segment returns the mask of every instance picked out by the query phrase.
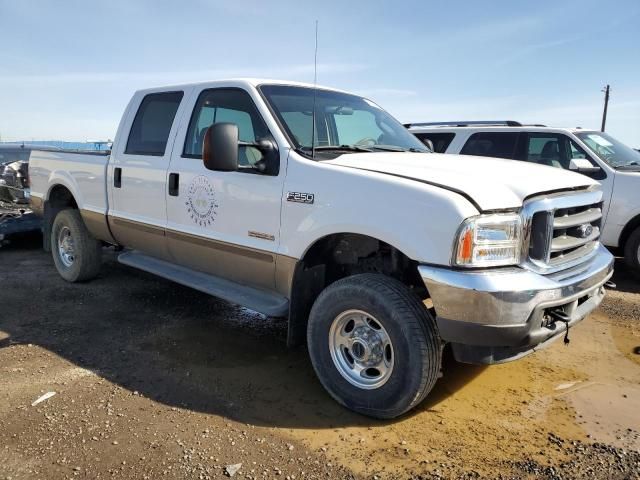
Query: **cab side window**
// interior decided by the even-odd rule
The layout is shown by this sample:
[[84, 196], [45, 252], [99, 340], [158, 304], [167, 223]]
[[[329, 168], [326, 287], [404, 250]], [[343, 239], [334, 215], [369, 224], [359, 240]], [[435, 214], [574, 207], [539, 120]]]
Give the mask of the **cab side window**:
[[[202, 158], [202, 149], [204, 137], [207, 129], [215, 123], [233, 123], [238, 126], [240, 142], [254, 143], [262, 139], [272, 139], [270, 134], [250, 95], [244, 90], [233, 88], [208, 89], [201, 93], [194, 108], [187, 133], [183, 153], [183, 157]], [[261, 154], [256, 148], [242, 145], [239, 148], [238, 162], [240, 167], [251, 167], [261, 159]]]
[[531, 162], [554, 167], [566, 169], [570, 169], [571, 159], [590, 159], [583, 149], [567, 136], [561, 134], [543, 133], [528, 133], [527, 137], [524, 160]]
[[131, 128], [124, 154], [158, 156], [164, 156], [168, 139], [177, 111], [183, 96], [183, 92], [164, 92], [146, 95], [140, 104]]
[[414, 135], [420, 140], [424, 143], [425, 140], [430, 140], [434, 147], [434, 152], [439, 153], [445, 153], [447, 149], [455, 137], [455, 133], [435, 132], [429, 132], [427, 133], [415, 133]]
[[470, 155], [494, 157], [509, 159], [514, 159], [516, 154], [516, 147], [518, 140], [518, 132], [480, 132], [471, 135], [465, 144], [460, 153], [464, 155]]
[[525, 159], [526, 161], [554, 167], [568, 169], [570, 159], [568, 153], [568, 139], [562, 135], [542, 133], [529, 133], [527, 136], [527, 146], [525, 150]]

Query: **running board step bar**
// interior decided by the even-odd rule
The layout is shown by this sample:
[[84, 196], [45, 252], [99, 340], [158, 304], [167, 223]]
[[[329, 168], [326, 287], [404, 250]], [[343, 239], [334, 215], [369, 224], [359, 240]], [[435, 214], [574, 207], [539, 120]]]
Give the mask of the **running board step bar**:
[[136, 251], [125, 251], [118, 256], [119, 263], [145, 271], [208, 294], [245, 307], [263, 314], [274, 317], [283, 317], [288, 314], [289, 302], [286, 298], [266, 291], [240, 284], [151, 257]]

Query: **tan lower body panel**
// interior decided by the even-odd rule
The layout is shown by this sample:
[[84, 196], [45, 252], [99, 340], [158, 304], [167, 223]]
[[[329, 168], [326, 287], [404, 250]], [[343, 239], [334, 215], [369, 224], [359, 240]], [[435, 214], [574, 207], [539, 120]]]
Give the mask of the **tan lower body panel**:
[[293, 278], [298, 259], [283, 255], [276, 255], [275, 286], [277, 292], [289, 299], [291, 299], [291, 295]]
[[109, 228], [106, 214], [85, 210], [80, 210], [81, 215], [85, 225], [91, 234], [97, 239], [113, 244], [117, 243], [113, 237]]
[[176, 231], [115, 217], [109, 215], [109, 224], [114, 237], [118, 244], [176, 264], [242, 284], [274, 291], [290, 299], [291, 284], [297, 260], [293, 258], [258, 249], [243, 247], [203, 237]]
[[169, 230], [165, 233], [173, 261], [183, 266], [214, 275], [236, 282], [270, 290], [275, 290], [275, 279], [276, 255], [270, 252], [238, 246], [206, 238]]
[[109, 224], [114, 237], [120, 245], [137, 250], [160, 259], [171, 261], [165, 235], [165, 229], [151, 225], [134, 221], [123, 219], [119, 217], [109, 216]]

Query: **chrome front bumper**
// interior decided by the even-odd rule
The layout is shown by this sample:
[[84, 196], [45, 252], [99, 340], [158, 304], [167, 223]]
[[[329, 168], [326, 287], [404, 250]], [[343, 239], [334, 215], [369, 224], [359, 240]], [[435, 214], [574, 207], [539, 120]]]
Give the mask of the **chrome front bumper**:
[[497, 363], [517, 359], [537, 349], [564, 334], [568, 326], [562, 322], [553, 322], [548, 313], [552, 310], [560, 310], [569, 317], [569, 327], [579, 322], [600, 304], [604, 296], [604, 285], [613, 274], [613, 257], [604, 246], [599, 246], [596, 254], [586, 263], [555, 274], [543, 275], [519, 267], [478, 271], [463, 271], [423, 265], [417, 267], [431, 297], [436, 313], [436, 320], [441, 338], [453, 345], [454, 354], [458, 360], [470, 363]]

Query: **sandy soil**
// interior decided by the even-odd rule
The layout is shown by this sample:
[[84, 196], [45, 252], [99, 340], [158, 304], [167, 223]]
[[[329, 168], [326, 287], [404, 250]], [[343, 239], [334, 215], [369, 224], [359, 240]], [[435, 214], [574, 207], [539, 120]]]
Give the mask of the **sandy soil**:
[[[615, 277], [619, 290], [610, 292], [600, 310], [572, 330], [568, 347], [560, 342], [520, 361], [491, 367], [464, 366], [446, 358], [443, 375], [430, 396], [417, 410], [392, 422], [379, 422], [347, 412], [332, 401], [315, 378], [304, 349], [290, 351], [285, 348], [286, 322], [269, 318], [115, 263], [113, 253], [105, 249], [105, 264], [101, 277], [85, 285], [66, 284], [56, 273], [49, 255], [39, 249], [38, 239], [30, 237], [0, 249], [0, 478], [218, 478], [229, 474], [228, 465], [242, 464], [235, 478], [640, 478], [640, 282], [632, 280], [620, 265]], [[32, 403], [47, 391], [57, 394], [33, 407]]]

